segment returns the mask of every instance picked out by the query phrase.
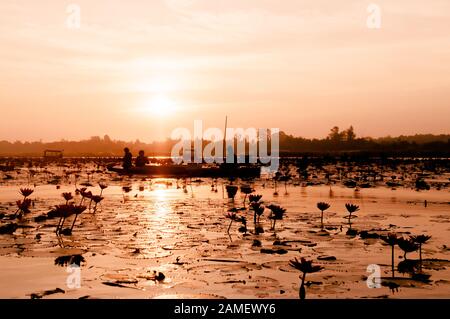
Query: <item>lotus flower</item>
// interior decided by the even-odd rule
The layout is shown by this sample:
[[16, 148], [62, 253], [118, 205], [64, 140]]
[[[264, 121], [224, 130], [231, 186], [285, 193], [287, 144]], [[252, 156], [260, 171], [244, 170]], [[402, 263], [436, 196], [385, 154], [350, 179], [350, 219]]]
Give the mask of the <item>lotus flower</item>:
[[238, 190], [238, 187], [234, 185], [226, 185], [226, 189], [228, 197], [229, 198], [233, 200], [234, 201], [235, 196]]
[[20, 188], [20, 192], [23, 197], [24, 195], [24, 199], [25, 199], [29, 196], [34, 192], [34, 190], [30, 188]]
[[[350, 219], [358, 217], [356, 215], [352, 215], [353, 212], [359, 211], [359, 207], [360, 206], [349, 203], [346, 203], [345, 206], [350, 215], [343, 217], [348, 219], [349, 227], [349, 229], [346, 234], [353, 235], [353, 233], [351, 227], [352, 224]], [[355, 233], [356, 235], [356, 232]]]
[[417, 250], [419, 247], [420, 246], [413, 241], [414, 240], [409, 239], [399, 238], [397, 243], [400, 248], [404, 251], [404, 259], [407, 260], [407, 253], [417, 251]]
[[56, 258], [54, 264], [60, 266], [65, 266], [75, 264], [79, 266], [81, 266], [81, 263], [85, 262], [85, 258], [82, 255], [78, 254], [76, 255], [72, 255], [60, 256]]
[[101, 190], [100, 195], [101, 196], [102, 196], [103, 190], [109, 187], [108, 186], [108, 185], [104, 183], [99, 183], [99, 186]]
[[270, 204], [272, 205], [267, 206], [271, 211], [272, 212], [271, 216], [268, 217], [273, 220], [273, 223], [272, 230], [276, 230], [275, 229], [276, 220], [282, 220], [285, 212], [286, 212], [286, 209], [281, 207], [281, 206]]
[[56, 229], [56, 233], [59, 234], [63, 227], [65, 221], [67, 217], [68, 217], [75, 213], [75, 207], [80, 207], [78, 206], [74, 206], [72, 202], [71, 204], [57, 205], [55, 207], [54, 214], [56, 217], [60, 217]]
[[101, 201], [105, 198], [99, 195], [93, 195], [91, 199], [97, 204], [101, 202]]
[[62, 196], [66, 201], [66, 205], [69, 203], [67, 202], [73, 199], [73, 197], [71, 192], [64, 192], [63, 194], [62, 192]]
[[252, 202], [259, 202], [261, 200], [262, 196], [263, 195], [250, 194], [249, 197], [249, 201]]
[[349, 203], [346, 203], [345, 206], [350, 215], [355, 212], [358, 211], [359, 211], [359, 207], [360, 206]]
[[105, 198], [99, 195], [93, 195], [91, 198], [91, 199], [95, 204], [93, 212], [95, 213], [97, 209], [97, 205]]
[[74, 203], [68, 203], [70, 204], [56, 205], [54, 211], [53, 216], [58, 217], [60, 217], [56, 230], [57, 235], [58, 234], [62, 231], [64, 224], [65, 220], [69, 217], [75, 214], [75, 218], [70, 229], [70, 230], [67, 231], [67, 235], [71, 233], [76, 220], [78, 215], [85, 211], [87, 208], [86, 206], [76, 205], [72, 204]]
[[398, 239], [396, 234], [394, 233], [389, 233], [388, 236], [381, 236], [381, 239], [389, 245], [390, 245], [392, 250], [391, 258], [392, 276], [394, 279], [395, 275], [394, 260], [395, 252], [394, 254], [395, 246], [398, 242]]
[[82, 197], [83, 196], [86, 198], [91, 199], [92, 197], [93, 196], [91, 191], [87, 191], [87, 192], [82, 193]]
[[92, 202], [92, 199], [93, 195], [91, 191], [83, 191], [82, 193], [81, 191], [82, 199], [80, 202], [80, 207], [83, 202], [84, 200], [84, 198], [90, 199], [89, 206], [89, 210], [90, 210]]
[[254, 223], [256, 226], [256, 221], [258, 215], [258, 221], [260, 217], [264, 212], [265, 209], [261, 202], [256, 202], [252, 201], [250, 204], [251, 208], [254, 212]]
[[16, 201], [17, 206], [18, 208], [16, 212], [16, 215], [19, 211], [20, 212], [20, 217], [22, 213], [25, 214], [26, 214], [30, 212], [30, 209], [29, 209], [31, 205], [32, 204], [31, 199], [25, 198], [22, 200], [20, 200]]
[[422, 266], [422, 245], [426, 243], [430, 238], [431, 240], [431, 236], [425, 235], [418, 235], [416, 236], [410, 236], [410, 239], [419, 245], [419, 252], [420, 266]]
[[85, 197], [86, 199], [86, 192], [87, 188], [85, 187], [84, 187], [80, 189], [77, 189], [78, 193], [80, 194], [82, 198], [81, 198], [79, 206], [80, 204], [81, 206], [84, 200]]
[[240, 219], [237, 216], [236, 210], [234, 208], [233, 210], [229, 210], [226, 215], [226, 218], [230, 219], [230, 223], [227, 230], [227, 233], [229, 233], [231, 226], [233, 222], [233, 221], [237, 221]]
[[241, 192], [245, 194], [245, 195], [244, 199], [243, 204], [245, 208], [245, 204], [247, 196], [247, 195], [252, 194], [250, 193], [254, 192], [254, 188], [253, 190], [250, 186], [246, 185], [242, 185], [241, 188]]
[[274, 183], [274, 191], [273, 196], [278, 196], [277, 183], [279, 176], [279, 174], [281, 173], [277, 172], [274, 177], [273, 179]]
[[288, 194], [287, 189], [287, 184], [289, 180], [290, 182], [291, 178], [291, 177], [289, 173], [285, 173], [285, 174], [278, 177], [278, 180], [282, 182], [284, 182], [285, 189], [285, 193], [286, 195]]
[[75, 215], [75, 217], [73, 221], [72, 225], [70, 229], [70, 233], [72, 233], [73, 228], [75, 224], [77, 218], [79, 214], [80, 214], [86, 210], [88, 208], [85, 206], [83, 206], [79, 205], [81, 206], [74, 206], [73, 208], [73, 212]]
[[297, 258], [293, 258], [295, 259], [289, 261], [289, 265], [302, 272], [303, 274], [301, 278], [301, 283], [299, 291], [299, 296], [301, 300], [305, 299], [306, 295], [305, 285], [304, 287], [307, 272], [308, 273], [314, 273], [319, 271], [323, 269], [323, 267], [319, 266], [313, 266], [311, 260], [309, 261], [302, 257], [299, 262]]
[[323, 212], [329, 208], [330, 206], [330, 204], [323, 202], [319, 202], [318, 204], [317, 202], [317, 207], [321, 212], [321, 228], [323, 228]]
[[239, 229], [239, 232], [243, 232], [245, 235], [247, 232], [247, 219], [243, 216], [242, 216], [239, 221], [243, 224], [242, 225]]
[[87, 188], [85, 187], [83, 187], [78, 190], [81, 195], [83, 193], [86, 192]]

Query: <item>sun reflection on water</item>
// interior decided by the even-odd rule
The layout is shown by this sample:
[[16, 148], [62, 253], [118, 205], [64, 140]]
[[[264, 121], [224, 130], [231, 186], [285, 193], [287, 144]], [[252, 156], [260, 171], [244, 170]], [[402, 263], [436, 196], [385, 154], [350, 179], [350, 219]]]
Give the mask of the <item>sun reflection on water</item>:
[[154, 207], [154, 213], [156, 218], [162, 218], [167, 217], [170, 211], [170, 206], [169, 199], [167, 195], [167, 190], [163, 189], [157, 189], [153, 191], [153, 194], [155, 198]]

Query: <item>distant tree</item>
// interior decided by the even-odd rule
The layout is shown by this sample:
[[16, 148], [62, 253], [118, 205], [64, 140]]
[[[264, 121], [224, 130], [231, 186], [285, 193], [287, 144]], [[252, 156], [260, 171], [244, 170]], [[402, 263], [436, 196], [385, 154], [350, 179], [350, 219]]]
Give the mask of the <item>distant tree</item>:
[[339, 127], [335, 126], [331, 129], [331, 130], [328, 136], [328, 140], [329, 139], [335, 142], [340, 142], [342, 139], [343, 135], [344, 134], [339, 131]]
[[[337, 126], [332, 128], [327, 137], [323, 139], [308, 139], [287, 134], [280, 130], [279, 139], [281, 153], [310, 153], [345, 152], [349, 151], [372, 152], [379, 154], [409, 154], [408, 156], [417, 154], [448, 157], [450, 153], [450, 134], [433, 135], [429, 134], [422, 134], [394, 137], [390, 136], [379, 138], [357, 137], [352, 126], [341, 132]], [[149, 156], [169, 155], [173, 146], [178, 140], [155, 141], [151, 143], [146, 143], [138, 140], [134, 141], [128, 141], [112, 140], [107, 134], [101, 137], [95, 136], [85, 140], [75, 141], [62, 140], [51, 142], [36, 141], [31, 143], [18, 141], [11, 142], [5, 141], [0, 141], [0, 156], [41, 156], [44, 149], [63, 149], [66, 156], [112, 156], [122, 156], [124, 146], [130, 147], [136, 152], [142, 148]], [[306, 167], [299, 167], [299, 174], [308, 174]], [[267, 148], [271, 149], [271, 139], [269, 135]], [[233, 142], [236, 150], [237, 137]], [[245, 147], [248, 151], [248, 141]]]
[[110, 137], [108, 137], [110, 136], [106, 134], [105, 136], [104, 134], [104, 139], [103, 137], [104, 142], [109, 143], [113, 142], [112, 141]]
[[344, 132], [344, 136], [346, 141], [351, 142], [355, 140], [356, 138], [356, 133], [355, 135], [353, 126], [351, 126], [345, 131]]

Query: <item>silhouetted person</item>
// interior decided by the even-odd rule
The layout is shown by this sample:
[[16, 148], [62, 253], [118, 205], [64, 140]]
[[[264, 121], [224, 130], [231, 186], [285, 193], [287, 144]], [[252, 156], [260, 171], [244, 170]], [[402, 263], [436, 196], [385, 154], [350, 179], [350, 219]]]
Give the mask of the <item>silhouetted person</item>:
[[144, 167], [147, 163], [148, 165], [149, 161], [148, 158], [144, 155], [144, 151], [142, 149], [140, 152], [139, 150], [139, 155], [136, 157], [135, 164], [136, 167]]
[[125, 152], [123, 159], [123, 167], [125, 170], [129, 170], [132, 166], [132, 154], [128, 148], [124, 148], [124, 152]]

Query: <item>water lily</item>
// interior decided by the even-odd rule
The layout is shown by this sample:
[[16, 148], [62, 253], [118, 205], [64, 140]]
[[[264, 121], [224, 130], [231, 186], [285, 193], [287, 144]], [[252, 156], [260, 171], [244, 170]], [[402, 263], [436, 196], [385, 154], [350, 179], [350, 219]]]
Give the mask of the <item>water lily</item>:
[[288, 181], [292, 180], [291, 179], [291, 175], [288, 173], [286, 173], [278, 177], [278, 179], [280, 182], [284, 182], [285, 190], [285, 195], [287, 195], [288, 194], [287, 189], [287, 185]]
[[87, 193], [87, 189], [88, 188], [84, 187], [80, 189], [78, 189], [78, 191], [81, 197], [80, 204], [78, 205], [82, 205], [82, 204], [84, 200], [87, 196], [86, 197]]
[[99, 186], [101, 190], [100, 195], [101, 196], [102, 196], [103, 190], [109, 187], [108, 186], [108, 185], [104, 183], [99, 183]]
[[410, 239], [419, 245], [419, 251], [420, 267], [422, 267], [422, 245], [426, 243], [430, 238], [431, 240], [431, 236], [425, 235], [418, 235], [416, 236], [410, 236]]
[[61, 194], [63, 195], [62, 196], [66, 201], [66, 205], [67, 205], [69, 201], [73, 199], [72, 193], [70, 192], [65, 192]]
[[243, 232], [245, 235], [247, 232], [247, 219], [243, 216], [242, 216], [239, 221], [243, 224], [242, 225], [239, 229], [239, 232]]
[[[55, 208], [54, 212], [56, 213], [53, 215], [60, 218], [57, 225], [56, 229], [56, 233], [59, 234], [63, 227], [64, 223], [66, 219], [67, 218], [75, 213], [75, 207], [72, 202], [71, 204], [56, 205]], [[75, 206], [78, 207], [80, 206]]]
[[73, 221], [72, 225], [70, 229], [70, 233], [71, 233], [75, 224], [77, 218], [79, 214], [80, 214], [86, 210], [88, 208], [85, 206], [78, 205], [80, 206], [74, 206], [73, 208], [73, 212], [75, 215], [75, 217]]
[[30, 213], [30, 209], [31, 205], [32, 204], [31, 199], [25, 198], [22, 200], [20, 200], [16, 201], [17, 206], [18, 208], [15, 214], [16, 216], [18, 212], [19, 214], [20, 217], [24, 214]]
[[244, 199], [243, 204], [245, 208], [245, 204], [247, 196], [247, 195], [252, 194], [250, 193], [254, 192], [254, 188], [253, 190], [252, 187], [248, 185], [242, 185], [241, 188], [241, 192], [245, 194], [245, 195]]
[[258, 202], [262, 199], [262, 195], [252, 194], [251, 195], [250, 193], [249, 198], [250, 203], [254, 202]]
[[297, 258], [293, 258], [295, 259], [289, 261], [289, 265], [294, 268], [302, 272], [303, 274], [301, 278], [301, 283], [299, 291], [299, 296], [301, 300], [305, 299], [306, 295], [305, 284], [306, 274], [309, 273], [314, 273], [322, 270], [324, 268], [321, 266], [315, 266], [312, 264], [312, 260], [309, 260], [309, 261], [302, 257], [299, 262]]
[[238, 187], [234, 185], [226, 185], [226, 190], [228, 198], [233, 200], [234, 202], [234, 199], [238, 190]]
[[[91, 191], [87, 191], [87, 192], [82, 193], [82, 196], [85, 198], [90, 199], [89, 204], [89, 210], [90, 210], [92, 202], [92, 199], [93, 195]], [[80, 204], [81, 206], [81, 203]]]
[[388, 236], [381, 236], [380, 238], [386, 243], [391, 246], [392, 251], [391, 258], [392, 275], [393, 279], [395, 275], [394, 260], [395, 252], [394, 254], [395, 248], [395, 246], [398, 242], [398, 238], [396, 234], [394, 233], [389, 233]]
[[345, 206], [346, 208], [349, 213], [349, 215], [344, 217], [344, 218], [348, 219], [349, 229], [347, 232], [348, 235], [356, 235], [356, 232], [352, 232], [352, 227], [351, 229], [352, 224], [351, 220], [357, 217], [356, 215], [352, 215], [353, 212], [359, 211], [359, 207], [360, 206], [349, 203], [346, 203]]
[[254, 211], [254, 223], [256, 226], [257, 218], [258, 216], [258, 221], [260, 217], [264, 212], [265, 208], [262, 204], [261, 202], [256, 202], [252, 201], [250, 204], [251, 209]]
[[346, 203], [345, 206], [350, 215], [355, 212], [358, 211], [359, 211], [359, 207], [360, 206], [349, 203]]
[[275, 230], [276, 220], [282, 220], [285, 212], [286, 212], [286, 209], [281, 207], [281, 206], [270, 204], [272, 205], [267, 206], [271, 211], [271, 215], [268, 217], [273, 220], [273, 223], [272, 230], [276, 231]]
[[237, 213], [235, 209], [232, 209], [228, 211], [226, 215], [226, 218], [230, 219], [230, 223], [227, 230], [227, 233], [229, 233], [231, 226], [234, 220], [235, 221], [239, 221], [239, 216], [238, 218]]
[[34, 191], [33, 189], [29, 188], [20, 188], [20, 192], [23, 197], [24, 195], [24, 199], [25, 199], [31, 195]]
[[330, 206], [330, 204], [323, 202], [319, 202], [318, 204], [317, 202], [317, 207], [321, 212], [321, 228], [323, 228], [323, 212], [329, 208]]
[[417, 251], [417, 250], [419, 247], [419, 245], [417, 244], [412, 240], [411, 239], [399, 238], [397, 242], [398, 246], [404, 251], [404, 259], [407, 260], [407, 253]]
[[91, 198], [91, 199], [95, 204], [93, 211], [95, 213], [97, 209], [97, 205], [105, 198], [100, 195], [93, 195]]
[[277, 172], [275, 175], [274, 179], [273, 177], [274, 185], [274, 191], [273, 196], [278, 196], [278, 191], [277, 187], [278, 185], [277, 183], [278, 179], [278, 175], [276, 175], [280, 173]]

